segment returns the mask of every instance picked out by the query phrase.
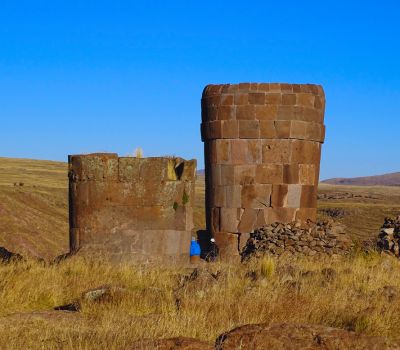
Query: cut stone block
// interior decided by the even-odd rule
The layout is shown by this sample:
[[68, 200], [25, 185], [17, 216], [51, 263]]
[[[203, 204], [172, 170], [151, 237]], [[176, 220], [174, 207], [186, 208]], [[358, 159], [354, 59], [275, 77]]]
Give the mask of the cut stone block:
[[301, 206], [302, 186], [297, 184], [290, 184], [288, 186], [287, 203], [287, 207], [294, 208], [298, 208]]
[[219, 121], [223, 120], [223, 121], [236, 119], [235, 118], [235, 107], [233, 106], [221, 106], [218, 108], [218, 112], [217, 117]]
[[298, 184], [299, 182], [299, 165], [297, 164], [284, 164], [283, 167], [283, 183], [288, 184]]
[[256, 209], [249, 208], [245, 208], [243, 214], [242, 214], [240, 223], [238, 228], [240, 233], [248, 233], [252, 232], [255, 228], [255, 225], [257, 220], [258, 210]]
[[237, 208], [230, 208], [222, 207], [224, 208], [220, 208], [220, 230], [224, 232], [226, 232], [237, 233], [238, 231]]
[[275, 208], [276, 207], [285, 207], [287, 206], [288, 186], [289, 185], [281, 184], [276, 184], [272, 185], [271, 206]]
[[260, 121], [264, 120], [268, 120], [272, 121], [277, 119], [278, 113], [278, 105], [274, 104], [268, 104], [264, 105], [256, 105], [255, 108], [255, 119]]
[[225, 232], [219, 232], [214, 234], [215, 243], [219, 248], [219, 259], [224, 262], [240, 262], [239, 247], [239, 235]]
[[277, 138], [277, 133], [274, 121], [272, 120], [261, 120], [259, 121], [260, 131], [260, 138], [269, 139], [273, 139]]
[[271, 197], [272, 185], [268, 184], [254, 184], [252, 185], [243, 185], [241, 192], [241, 200], [242, 208], [254, 208], [258, 209], [262, 208], [269, 207], [271, 202]]
[[239, 120], [239, 137], [242, 139], [258, 139], [260, 136], [260, 132], [259, 121], [253, 120]]
[[234, 183], [238, 185], [253, 184], [254, 184], [255, 175], [256, 171], [256, 165], [239, 165], [237, 166], [236, 166], [232, 169], [234, 174]]
[[239, 136], [239, 132], [238, 121], [236, 120], [225, 120], [222, 125], [222, 137], [226, 139], [238, 138]]
[[262, 163], [266, 164], [275, 163], [282, 164], [289, 163], [291, 154], [290, 151], [290, 140], [284, 139], [276, 139], [272, 140], [262, 140]]
[[290, 137], [291, 131], [291, 121], [287, 120], [277, 120], [279, 121], [275, 121], [275, 125], [277, 137], [279, 139], [285, 139]]
[[[253, 120], [254, 122], [255, 118], [255, 109], [254, 105], [246, 105], [240, 106], [242, 105], [238, 105], [236, 108], [236, 119], [240, 121], [246, 120], [248, 121]], [[240, 129], [240, 125], [239, 123], [239, 127]]]
[[255, 181], [256, 183], [265, 184], [281, 184], [282, 182], [287, 183], [282, 179], [284, 179], [283, 174], [283, 167], [285, 167], [281, 164], [263, 164], [261, 165], [257, 165], [256, 170]]

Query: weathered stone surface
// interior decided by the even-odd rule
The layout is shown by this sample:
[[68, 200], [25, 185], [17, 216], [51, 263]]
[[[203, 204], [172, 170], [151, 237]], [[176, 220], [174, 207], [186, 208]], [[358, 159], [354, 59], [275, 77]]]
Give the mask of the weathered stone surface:
[[215, 238], [215, 242], [219, 249], [219, 258], [224, 261], [240, 262], [240, 256], [238, 247], [239, 245], [239, 236], [238, 234], [223, 232], [217, 232], [214, 237]]
[[[202, 133], [205, 146], [208, 183], [213, 183], [206, 190], [206, 203], [212, 207], [206, 209], [208, 228], [214, 236], [217, 229], [228, 232], [245, 233], [261, 223], [269, 224], [276, 221], [289, 222], [296, 219], [303, 223], [316, 218], [316, 190], [318, 182], [321, 145], [325, 136], [325, 129], [323, 122], [325, 99], [322, 87], [310, 84], [242, 83], [235, 85], [210, 85], [204, 89], [202, 99]], [[210, 217], [216, 212], [212, 208], [218, 208], [219, 217], [217, 225], [210, 225], [216, 220]], [[247, 213], [234, 218], [235, 206], [241, 214], [245, 208]], [[216, 121], [214, 107], [223, 115]], [[258, 213], [249, 218], [250, 209], [254, 209]], [[215, 126], [217, 121], [221, 125]]]
[[399, 349], [400, 347], [398, 343], [390, 341], [382, 337], [378, 337], [368, 336], [340, 329], [317, 325], [305, 325], [283, 324], [269, 325], [263, 324], [241, 326], [221, 335], [216, 340], [216, 349], [221, 350], [232, 350], [240, 348], [242, 349], [263, 350], [315, 350], [380, 350]]
[[[69, 155], [70, 240], [70, 252], [95, 253], [102, 253], [116, 260], [139, 261], [165, 261], [178, 262], [188, 260], [191, 232], [193, 225], [194, 186], [196, 167], [196, 160], [186, 161], [180, 158], [161, 157], [149, 158], [119, 157], [115, 154]], [[214, 176], [221, 176], [217, 171]]]

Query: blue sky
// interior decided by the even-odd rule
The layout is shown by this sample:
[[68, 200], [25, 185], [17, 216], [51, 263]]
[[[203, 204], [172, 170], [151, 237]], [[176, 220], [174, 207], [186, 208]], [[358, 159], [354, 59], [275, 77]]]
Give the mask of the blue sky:
[[68, 154], [101, 151], [117, 152], [122, 156], [141, 146], [146, 156], [163, 155], [178, 155], [199, 160], [199, 168], [203, 167], [203, 148], [199, 133], [201, 91], [208, 83], [267, 82], [313, 83], [323, 84], [327, 99], [326, 118], [327, 134], [321, 167], [321, 178], [369, 175], [399, 171], [400, 97], [400, 6], [397, 1], [227, 1], [55, 1], [2, 1], [0, 7], [0, 156], [60, 160], [66, 160]]

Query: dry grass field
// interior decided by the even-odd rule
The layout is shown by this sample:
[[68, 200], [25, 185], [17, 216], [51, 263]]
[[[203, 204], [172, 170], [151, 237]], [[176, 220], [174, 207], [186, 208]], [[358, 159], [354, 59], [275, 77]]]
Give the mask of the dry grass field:
[[[313, 260], [309, 258], [275, 260], [268, 258], [245, 265], [229, 266], [217, 264], [208, 265], [208, 269], [223, 271], [218, 279], [204, 276], [183, 285], [182, 289], [176, 291], [182, 276], [189, 274], [190, 270], [106, 264], [102, 262], [73, 258], [58, 265], [46, 266], [33, 262], [13, 264], [0, 267], [0, 349], [127, 349], [136, 339], [151, 338], [167, 338], [179, 335], [212, 341], [221, 333], [240, 325], [252, 323], [279, 323], [318, 324], [337, 327], [372, 335], [384, 336], [394, 340], [400, 338], [398, 327], [400, 320], [400, 280], [394, 277], [400, 275], [400, 264], [397, 259], [374, 254], [367, 256], [360, 253], [348, 258]], [[117, 298], [98, 303], [83, 302], [81, 312], [49, 311], [56, 306], [71, 302], [85, 290], [107, 284], [124, 288], [124, 293]], [[253, 272], [251, 278], [247, 277], [249, 270]]]
[[[243, 324], [264, 322], [269, 324], [281, 322], [308, 323], [338, 327], [400, 340], [400, 333], [397, 326], [400, 321], [400, 280], [396, 278], [400, 273], [400, 262], [394, 258], [376, 253], [367, 254], [356, 250], [352, 256], [331, 258], [266, 258], [246, 264], [230, 266], [218, 263], [204, 265], [208, 270], [221, 272], [217, 280], [206, 273], [197, 279], [182, 284], [183, 277], [192, 273], [190, 268], [169, 268], [154, 266], [111, 265], [101, 260], [79, 257], [74, 257], [58, 264], [45, 264], [30, 260], [0, 266], [0, 349], [128, 349], [134, 340], [145, 338], [163, 338], [181, 335], [212, 341], [223, 332]], [[0, 245], [17, 252], [50, 258], [67, 251], [68, 240], [66, 163], [0, 158]], [[400, 187], [352, 187], [321, 184], [319, 208], [321, 218], [339, 208], [339, 220], [345, 223], [352, 238], [359, 241], [375, 239], [384, 216], [400, 214]], [[110, 285], [123, 288], [123, 294], [99, 303], [83, 302], [81, 312], [51, 311], [54, 307], [73, 301], [85, 291], [103, 285]], [[204, 178], [200, 177], [197, 186], [195, 225], [197, 229], [204, 228]]]

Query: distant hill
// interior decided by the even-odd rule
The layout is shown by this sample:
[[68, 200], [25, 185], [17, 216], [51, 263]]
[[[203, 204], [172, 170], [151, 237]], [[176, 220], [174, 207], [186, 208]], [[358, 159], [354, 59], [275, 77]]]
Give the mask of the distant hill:
[[67, 163], [41, 160], [5, 158], [0, 158], [0, 245], [11, 251], [41, 257], [48, 259], [68, 251], [68, 192]]
[[197, 175], [203, 176], [204, 174], [205, 176], [205, 170], [204, 169], [201, 169], [197, 170]]
[[388, 174], [373, 176], [364, 177], [348, 178], [336, 178], [328, 179], [321, 182], [323, 183], [338, 185], [342, 185], [365, 186], [400, 186], [400, 172], [395, 172], [397, 173], [392, 173]]

